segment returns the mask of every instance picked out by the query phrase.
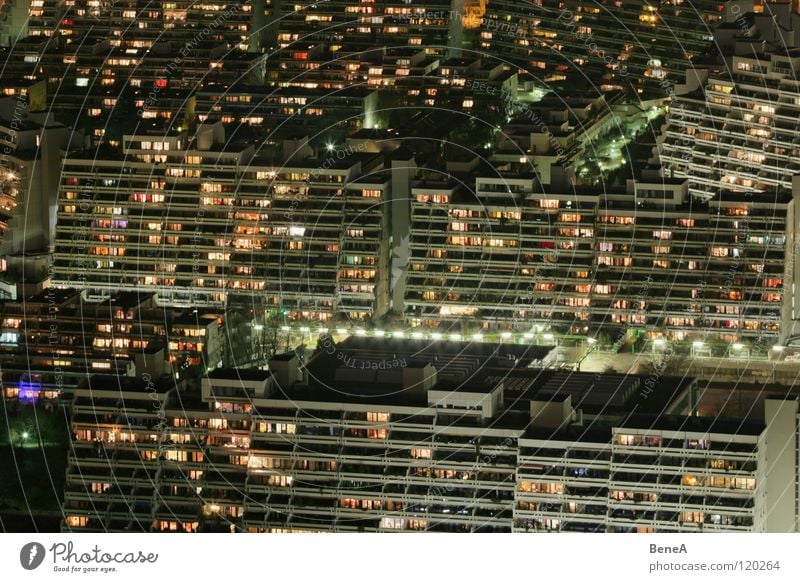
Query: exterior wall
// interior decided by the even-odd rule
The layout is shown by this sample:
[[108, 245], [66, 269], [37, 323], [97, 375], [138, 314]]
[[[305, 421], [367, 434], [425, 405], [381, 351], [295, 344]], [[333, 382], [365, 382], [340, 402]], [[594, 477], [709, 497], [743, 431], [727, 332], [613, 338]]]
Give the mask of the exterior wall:
[[746, 531], [754, 530], [754, 504], [757, 488], [756, 437], [616, 428], [611, 442], [593, 443], [552, 440], [520, 440], [520, 456], [518, 462], [518, 501], [514, 525], [515, 531], [649, 532]]
[[[489, 17], [482, 24], [481, 47], [522, 65], [549, 82], [559, 82], [567, 76], [577, 79], [584, 76], [598, 80], [605, 74], [614, 75], [610, 80], [602, 80], [601, 90], [627, 86], [632, 81], [640, 86], [650, 83], [654, 87], [667, 74], [673, 79], [689, 66], [693, 56], [701, 55], [712, 45], [713, 37], [710, 31], [725, 19], [725, 14], [717, 9], [721, 5], [732, 5], [732, 2], [694, 2], [690, 13], [676, 5], [656, 5], [644, 2], [572, 1], [538, 0], [529, 6], [510, 0], [490, 0], [488, 8]], [[704, 27], [697, 27], [697, 20], [702, 20]]]
[[[218, 152], [180, 149], [179, 140], [152, 141], [142, 137], [126, 142], [124, 161], [96, 161], [75, 156], [66, 160], [60, 189], [54, 270], [55, 285], [104, 291], [149, 288], [158, 294], [162, 306], [222, 306], [230, 295], [259, 296], [270, 309], [282, 310], [292, 319], [327, 320], [340, 313], [357, 320], [388, 310], [388, 219], [389, 183], [381, 177], [357, 180], [362, 172], [361, 162], [333, 157], [330, 167], [322, 161], [287, 165], [262, 165], [250, 159], [250, 150]], [[362, 171], [381, 170], [373, 166]], [[126, 173], [119, 172], [124, 162]]]
[[764, 501], [763, 530], [770, 532], [798, 532], [798, 507], [797, 503], [798, 479], [798, 457], [797, 453], [798, 431], [798, 404], [796, 400], [778, 400], [768, 399], [765, 403], [765, 415], [767, 419], [767, 428], [763, 436], [763, 445], [765, 452], [762, 472], [766, 485], [764, 489]]
[[26, 36], [28, 27], [28, 11], [30, 4], [30, 0], [5, 0], [0, 7], [0, 47], [5, 47], [12, 46], [18, 38]]
[[790, 328], [782, 327], [781, 312], [792, 303], [792, 284], [787, 282], [784, 270], [795, 249], [789, 237], [794, 233], [793, 201], [784, 195], [768, 201], [729, 192], [706, 203], [688, 200], [685, 184], [630, 184], [627, 192], [580, 191], [573, 194], [538, 192], [533, 180], [475, 178], [475, 199], [457, 192], [455, 184], [419, 184], [413, 189], [411, 256], [406, 295], [406, 318], [414, 325], [461, 321], [470, 326], [509, 326], [527, 330], [537, 324], [581, 332], [583, 327], [604, 329], [639, 328], [678, 339], [709, 334], [732, 341], [748, 337], [769, 346], [786, 337]]
[[0, 309], [0, 355], [3, 361], [3, 375], [4, 397], [12, 399], [26, 399], [25, 392], [36, 391], [54, 399], [70, 391], [89, 375], [107, 373], [125, 376], [133, 372], [135, 356], [157, 346], [166, 336], [165, 322], [173, 317], [173, 313], [156, 308], [142, 298], [137, 306], [115, 307], [113, 302], [98, 304], [85, 302], [78, 293], [48, 288], [36, 296], [27, 296], [24, 302], [7, 302]]
[[693, 92], [676, 97], [662, 138], [661, 159], [668, 176], [690, 177], [690, 193], [710, 199], [722, 190], [734, 190], [757, 195], [762, 191], [792, 190], [792, 177], [800, 171], [800, 156], [796, 139], [796, 120], [800, 112], [800, 91], [793, 76], [800, 59], [767, 54], [759, 58], [735, 56], [731, 65], [732, 73], [712, 72], [705, 83], [703, 93]]
[[[452, 422], [453, 412], [443, 408], [335, 403], [285, 399], [215, 398], [177, 407], [163, 396], [125, 393], [126, 419], [119, 417], [119, 389], [94, 388], [92, 403], [86, 390], [77, 391], [72, 423], [77, 440], [69, 461], [65, 531], [120, 530], [293, 532], [306, 531], [591, 532], [661, 532], [788, 531], [796, 519], [797, 453], [797, 403], [775, 408], [766, 431], [760, 435], [684, 430], [613, 428], [607, 438], [574, 440], [561, 431], [542, 438], [477, 422]], [[122, 499], [133, 500], [127, 508], [121, 504]], [[105, 487], [114, 482], [121, 490]]]

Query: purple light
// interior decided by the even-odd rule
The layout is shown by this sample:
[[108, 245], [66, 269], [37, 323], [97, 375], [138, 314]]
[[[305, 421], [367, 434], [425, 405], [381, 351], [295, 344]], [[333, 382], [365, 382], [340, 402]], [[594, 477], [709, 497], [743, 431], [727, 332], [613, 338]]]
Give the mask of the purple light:
[[18, 386], [19, 390], [18, 398], [20, 402], [29, 402], [33, 403], [37, 401], [41, 392], [41, 386], [40, 382], [23, 381], [19, 382]]

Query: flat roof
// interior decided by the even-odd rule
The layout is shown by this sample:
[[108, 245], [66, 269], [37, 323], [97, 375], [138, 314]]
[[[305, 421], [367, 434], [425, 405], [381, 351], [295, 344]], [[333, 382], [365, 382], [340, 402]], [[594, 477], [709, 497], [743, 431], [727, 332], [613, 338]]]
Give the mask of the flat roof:
[[216, 368], [206, 375], [209, 380], [239, 380], [245, 382], [249, 381], [260, 382], [264, 381], [269, 378], [272, 374], [271, 372], [257, 369], [241, 368]]

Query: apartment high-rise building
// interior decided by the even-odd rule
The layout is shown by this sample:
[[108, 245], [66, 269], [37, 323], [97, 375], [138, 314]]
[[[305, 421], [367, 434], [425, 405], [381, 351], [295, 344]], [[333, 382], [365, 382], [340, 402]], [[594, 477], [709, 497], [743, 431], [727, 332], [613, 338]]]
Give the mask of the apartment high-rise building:
[[291, 319], [325, 321], [338, 316], [360, 319], [388, 311], [389, 216], [386, 205], [390, 195], [390, 178], [382, 172], [384, 156], [344, 144], [324, 150], [317, 158], [305, 139], [284, 142], [282, 151], [257, 151], [253, 144], [226, 141], [223, 126], [219, 123], [203, 126], [193, 138], [185, 133], [126, 136], [122, 149], [69, 157], [65, 160], [60, 190], [53, 279], [56, 285], [96, 291], [102, 294], [145, 287], [156, 293], [163, 304], [192, 307], [225, 305], [230, 296], [259, 297], [259, 306], [280, 311]]
[[[29, 94], [0, 99], [0, 275], [9, 284], [24, 279], [39, 281], [47, 275], [47, 254], [54, 239], [55, 225], [55, 210], [63, 151], [69, 150], [82, 136], [54, 120], [46, 113], [30, 113], [32, 98]], [[11, 290], [4, 293], [13, 297], [15, 293]]]
[[608, 0], [570, 1], [538, 0], [529, 3], [501, 0], [490, 0], [481, 31], [481, 47], [516, 63], [553, 85], [569, 79], [571, 84], [587, 84], [601, 91], [632, 87], [643, 92], [664, 92], [659, 86], [664, 80], [675, 82], [694, 61], [714, 48], [713, 30], [718, 24], [732, 20], [753, 8], [753, 0], [706, 1], [654, 3], [646, 2], [623, 2]]
[[512, 532], [605, 531], [613, 532], [797, 531], [797, 396], [765, 399], [762, 418], [733, 419], [697, 416], [696, 382], [688, 378], [578, 373], [546, 368], [553, 355], [548, 347], [354, 338], [341, 343], [323, 337], [314, 357], [302, 364], [294, 353], [272, 359], [269, 372], [219, 369], [204, 378], [199, 392], [179, 387], [170, 379], [121, 379], [96, 375], [76, 391], [63, 526], [65, 531], [237, 531], [260, 532], [379, 531]]
[[709, 201], [709, 206], [716, 209], [709, 253], [718, 262], [730, 264], [720, 292], [730, 297], [727, 313], [753, 313], [754, 287], [763, 290], [761, 298], [775, 305], [761, 313], [765, 324], [774, 329], [779, 321], [781, 342], [791, 342], [798, 332], [796, 301], [797, 212], [794, 207], [800, 188], [800, 142], [797, 119], [800, 114], [800, 89], [793, 72], [800, 63], [800, 16], [790, 3], [769, 3], [762, 7], [763, 13], [742, 15], [735, 26], [722, 27], [715, 33], [724, 62], [713, 63], [688, 75], [686, 84], [676, 89], [668, 118], [657, 148], [664, 176], [687, 179], [690, 196]]
[[12, 45], [17, 39], [27, 35], [29, 7], [32, 0], [3, 0], [0, 4], [0, 47], [7, 47]]
[[[533, 176], [471, 173], [445, 179], [432, 174], [412, 187], [411, 252], [405, 296], [406, 318], [413, 325], [429, 325], [476, 331], [480, 328], [529, 330], [535, 326], [550, 326], [563, 332], [582, 333], [601, 330], [624, 334], [639, 328], [654, 337], [701, 340], [709, 336], [733, 342], [746, 338], [766, 346], [785, 341], [792, 331], [792, 320], [794, 201], [790, 195], [758, 200], [728, 191], [707, 202], [689, 196], [687, 180], [659, 178], [628, 182], [627, 188], [574, 186], [564, 183], [543, 187]], [[749, 239], [742, 240], [743, 222], [750, 225]]]
[[[221, 90], [235, 82], [262, 83], [265, 57], [259, 50], [251, 51], [257, 39], [251, 38], [253, 7], [250, 2], [151, 2], [144, 5], [131, 0], [106, 0], [69, 2], [32, 0], [29, 33], [3, 52], [5, 95], [20, 95], [28, 85], [43, 82], [48, 97], [43, 96], [40, 110], [49, 109], [46, 100], [58, 96], [58, 107], [51, 108], [58, 120], [67, 125], [85, 130], [95, 143], [120, 142], [122, 134], [135, 132], [137, 120], [159, 117], [187, 126], [193, 122], [192, 102], [185, 95], [178, 108], [169, 103], [176, 91], [187, 91], [209, 86]], [[259, 9], [267, 11], [263, 0]]]
[[225, 314], [207, 310], [172, 309], [157, 305], [155, 294], [136, 292], [113, 293], [101, 302], [80, 292], [49, 287], [35, 293], [22, 295], [18, 300], [0, 303], [0, 356], [2, 360], [2, 396], [11, 400], [27, 401], [62, 398], [62, 402], [68, 403], [73, 389], [89, 376], [96, 374], [110, 374], [126, 377], [146, 374], [154, 377], [177, 374], [181, 378], [197, 376], [220, 364], [224, 350]]
[[324, 2], [307, 1], [301, 4], [291, 3], [284, 0], [273, 0], [269, 20], [276, 29], [278, 48], [295, 47], [300, 51], [318, 43], [325, 43], [333, 49], [350, 48], [357, 50], [368, 50], [378, 46], [396, 47], [401, 46], [421, 47], [432, 54], [456, 54], [462, 47], [465, 8], [463, 0], [435, 0], [423, 3], [414, 3], [392, 0], [377, 3], [366, 0], [335, 0]]
[[270, 0], [229, 2], [222, 0], [212, 0], [200, 3], [190, 0], [154, 0], [143, 5], [135, 0], [30, 0], [29, 34], [35, 37], [69, 37], [78, 38], [86, 34], [109, 39], [113, 46], [132, 49], [153, 46], [158, 43], [180, 41], [184, 44], [195, 44], [211, 41], [224, 43], [230, 49], [248, 50], [250, 43], [250, 30], [259, 5], [264, 12]]
[[[762, 36], [743, 35], [732, 39], [736, 48], [727, 65], [697, 72], [697, 83], [692, 90], [676, 95], [670, 107], [670, 115], [659, 145], [660, 157], [666, 176], [689, 177], [691, 194], [709, 199], [723, 190], [732, 190], [757, 198], [761, 192], [792, 192], [794, 178], [800, 174], [800, 142], [797, 119], [800, 115], [800, 90], [795, 73], [800, 63], [800, 48], [782, 48], [773, 52], [756, 50], [763, 42]], [[794, 30], [800, 42], [800, 15], [793, 15]], [[757, 24], [769, 16], [755, 16]]]

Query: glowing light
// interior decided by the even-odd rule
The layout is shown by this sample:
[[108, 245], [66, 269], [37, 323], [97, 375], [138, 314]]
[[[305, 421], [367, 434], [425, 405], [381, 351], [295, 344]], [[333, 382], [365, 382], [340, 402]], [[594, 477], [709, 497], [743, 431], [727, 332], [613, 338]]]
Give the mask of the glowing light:
[[423, 334], [420, 332], [413, 332], [412, 334], [412, 338], [415, 339], [421, 339], [423, 338]]
[[366, 335], [366, 331], [362, 329], [357, 329], [356, 331], [356, 335], [358, 336], [362, 336], [362, 337]]
[[27, 402], [34, 402], [38, 400], [41, 392], [41, 383], [39, 382], [40, 376], [25, 374], [22, 381], [20, 381], [18, 387], [19, 387], [18, 398], [20, 401]]
[[393, 333], [393, 337], [397, 339], [402, 339], [405, 337], [405, 333], [402, 331], [398, 331]]
[[546, 333], [548, 334], [544, 334], [543, 337], [546, 341], [551, 341], [554, 339], [554, 335], [551, 333]]
[[587, 343], [591, 345], [595, 344], [598, 341], [594, 338], [587, 338]]
[[347, 334], [347, 330], [343, 328], [337, 328], [336, 333], [340, 335], [344, 335]]
[[501, 334], [501, 338], [504, 339], [508, 339], [512, 336], [511, 332], [502, 332]]
[[450, 339], [453, 341], [461, 341], [461, 335], [457, 333], [453, 333], [452, 335], [451, 333]]
[[442, 339], [442, 337], [443, 337], [441, 333], [435, 332], [436, 333], [432, 333], [431, 336], [432, 339], [437, 341]]
[[375, 330], [374, 333], [375, 337], [383, 337], [385, 336], [385, 332], [382, 330]]
[[483, 335], [479, 333], [477, 333], [472, 336], [472, 340], [478, 342], [482, 342], [483, 340]]
[[737, 351], [743, 349], [743, 344], [739, 343], [735, 343], [733, 344], [732, 345], [732, 349]]

